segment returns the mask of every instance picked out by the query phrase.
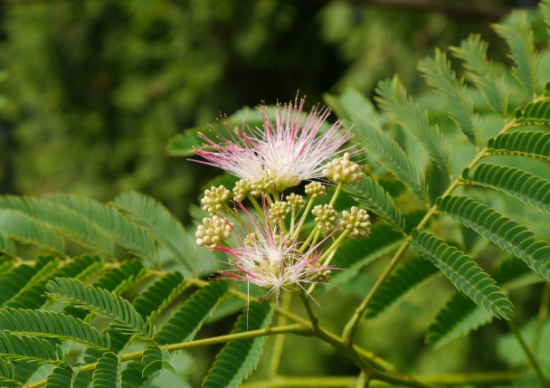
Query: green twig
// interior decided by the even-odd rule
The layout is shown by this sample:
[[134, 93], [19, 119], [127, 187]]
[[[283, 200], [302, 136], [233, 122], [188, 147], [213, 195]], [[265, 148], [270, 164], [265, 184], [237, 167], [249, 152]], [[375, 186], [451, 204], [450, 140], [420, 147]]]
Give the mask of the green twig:
[[[275, 377], [278, 373], [279, 369], [284, 346], [285, 335], [280, 335], [275, 337], [274, 347], [271, 355], [270, 370], [270, 376]], [[292, 293], [284, 293], [282, 296], [281, 309], [285, 310], [289, 310], [292, 298]], [[278, 326], [282, 326], [286, 325], [287, 321], [287, 317], [279, 315], [278, 317], [277, 324]]]
[[541, 299], [541, 303], [539, 309], [537, 326], [534, 337], [533, 349], [533, 353], [537, 355], [545, 324], [547, 318], [550, 301], [550, 282], [546, 282], [544, 288], [543, 294]]

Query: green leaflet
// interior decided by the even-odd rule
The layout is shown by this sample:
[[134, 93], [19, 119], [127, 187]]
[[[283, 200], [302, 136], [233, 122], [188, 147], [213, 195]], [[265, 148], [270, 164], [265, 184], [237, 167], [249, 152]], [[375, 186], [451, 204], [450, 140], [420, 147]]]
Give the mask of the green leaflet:
[[49, 341], [32, 337], [16, 335], [8, 331], [0, 330], [0, 357], [7, 359], [20, 360], [29, 362], [48, 363], [60, 363], [63, 359], [63, 353], [60, 347], [52, 344]]
[[508, 90], [502, 76], [499, 76], [492, 66], [492, 63], [487, 60], [487, 53], [488, 43], [482, 40], [480, 34], [473, 34], [461, 42], [460, 47], [449, 47], [457, 58], [462, 59], [465, 63], [466, 77], [475, 84], [491, 108], [499, 115], [506, 117], [507, 111]]
[[489, 139], [488, 146], [488, 154], [504, 154], [526, 156], [541, 159], [546, 161], [550, 161], [550, 133], [546, 132], [514, 132], [500, 135], [495, 138]]
[[108, 349], [109, 345], [109, 337], [103, 338], [97, 329], [79, 319], [64, 314], [51, 311], [39, 310], [5, 308], [0, 310], [0, 330], [8, 330], [14, 334], [19, 335], [55, 338], [62, 340], [68, 340], [81, 343], [87, 346], [104, 349]]
[[466, 95], [466, 86], [461, 78], [459, 81], [451, 68], [445, 54], [437, 49], [434, 58], [428, 57], [420, 61], [417, 68], [422, 72], [428, 84], [444, 96], [448, 107], [450, 116], [472, 144], [478, 145], [482, 127], [478, 114], [474, 114], [473, 105], [473, 101]]
[[108, 352], [103, 355], [99, 360], [93, 373], [92, 384], [92, 388], [121, 388], [122, 385], [121, 380], [121, 373], [120, 362], [118, 358], [115, 354]]
[[550, 279], [550, 244], [543, 241], [534, 241], [534, 234], [525, 227], [508, 218], [503, 216], [489, 207], [470, 198], [459, 196], [448, 196], [438, 200], [437, 204], [439, 211], [461, 222], [466, 226], [472, 229], [504, 250], [523, 260], [527, 265], [547, 279]]
[[550, 214], [550, 180], [545, 179], [538, 176], [517, 168], [487, 164], [480, 164], [471, 178], [471, 182], [487, 187], [493, 188], [506, 193], [518, 199], [523, 202]]
[[77, 243], [83, 246], [109, 256], [113, 256], [114, 250], [113, 244], [96, 225], [80, 215], [64, 207], [57, 204], [29, 197], [4, 196], [0, 198], [0, 208], [19, 211], [53, 228], [61, 234], [68, 237]]
[[142, 359], [142, 363], [146, 366], [143, 368], [142, 375], [144, 377], [148, 377], [161, 370], [162, 369], [166, 369], [174, 373], [177, 373], [174, 367], [171, 362], [171, 356], [166, 347], [162, 348], [162, 349], [154, 345], [148, 345], [145, 349]]
[[15, 381], [16, 377], [15, 369], [14, 365], [7, 361], [0, 358], [0, 382], [2, 382]]
[[397, 231], [404, 231], [405, 224], [400, 212], [388, 192], [383, 188], [374, 180], [368, 176], [364, 176], [362, 182], [359, 183], [353, 186], [344, 186], [344, 190], [351, 195], [353, 199], [362, 205], [362, 206], [376, 214], [385, 221]]
[[530, 103], [522, 110], [518, 109], [515, 114], [516, 114], [516, 118], [513, 124], [514, 127], [531, 126], [550, 126], [550, 100], [542, 100], [535, 102]]
[[512, 304], [490, 276], [469, 257], [457, 248], [451, 246], [431, 233], [415, 230], [409, 243], [421, 256], [430, 261], [439, 268], [448, 279], [454, 284], [456, 288], [464, 293], [478, 305], [498, 318], [510, 319], [513, 317]]
[[[237, 341], [228, 342], [217, 356], [214, 364], [203, 381], [202, 386], [206, 388], [236, 388], [257, 366], [265, 340], [265, 336]], [[238, 320], [232, 334], [241, 333], [249, 331], [264, 329], [270, 324], [273, 309], [267, 302], [260, 303], [253, 303], [248, 307], [248, 311], [244, 311]]]
[[75, 377], [73, 369], [70, 366], [62, 364], [54, 369], [51, 374], [47, 378], [45, 388], [73, 388], [73, 380]]
[[462, 293], [456, 292], [451, 298], [437, 316], [429, 328], [426, 336], [427, 342], [434, 344], [438, 348], [461, 336], [467, 335], [471, 331], [492, 321], [493, 317], [489, 312], [480, 308], [470, 299]]
[[146, 365], [139, 361], [134, 360], [127, 364], [126, 368], [122, 372], [121, 376], [122, 378], [122, 383], [121, 388], [139, 388], [143, 387], [144, 383], [148, 378], [143, 377], [142, 372]]
[[220, 304], [223, 300], [228, 290], [228, 285], [224, 282], [215, 281], [193, 294], [178, 310], [175, 314], [171, 316], [168, 320], [155, 335], [154, 340], [160, 344], [169, 344], [189, 341], [193, 338], [202, 325], [210, 315]]
[[363, 117], [359, 115], [354, 115], [353, 119], [356, 126], [356, 133], [354, 140], [377, 157], [379, 162], [383, 165], [414, 192], [417, 197], [423, 201], [426, 197], [426, 189], [424, 180], [424, 176], [418, 167], [407, 155], [396, 141], [386, 133], [377, 128]]
[[189, 262], [191, 261], [185, 246], [182, 242], [185, 241], [185, 230], [179, 221], [161, 204], [157, 201], [145, 195], [135, 192], [130, 192], [119, 195], [114, 201], [115, 205], [128, 214], [140, 225], [144, 228], [162, 245], [169, 251], [171, 255], [187, 268], [192, 273], [196, 272], [195, 265]]
[[494, 24], [493, 27], [498, 35], [505, 39], [510, 48], [511, 52], [510, 58], [515, 62], [516, 66], [513, 70], [514, 75], [522, 85], [530, 91], [532, 95], [536, 95], [536, 89], [538, 81], [538, 61], [539, 57], [535, 50], [531, 26], [527, 20], [527, 14], [523, 11], [514, 11], [505, 22], [507, 24]]
[[26, 215], [20, 212], [7, 209], [0, 209], [0, 231], [3, 235], [20, 241], [26, 243], [32, 244], [57, 254], [63, 255], [65, 250], [64, 241], [50, 229], [41, 223]]
[[399, 303], [411, 292], [415, 289], [433, 278], [440, 273], [437, 266], [435, 266], [429, 261], [419, 257], [415, 257], [396, 270], [382, 285], [372, 300], [367, 310], [366, 318], [375, 318], [389, 308]]
[[85, 287], [80, 281], [67, 278], [58, 278], [49, 281], [45, 288], [48, 290], [48, 296], [55, 299], [74, 303], [86, 309], [101, 315], [115, 320], [120, 324], [133, 331], [145, 336], [150, 336], [151, 332], [151, 325], [149, 320], [144, 321], [131, 304], [126, 300], [114, 293], [92, 286]]
[[96, 201], [89, 199], [85, 199], [69, 195], [56, 194], [43, 196], [42, 199], [67, 208], [86, 218], [94, 223], [106, 234], [118, 244], [128, 249], [138, 256], [146, 260], [154, 262], [158, 261], [158, 252], [155, 246], [155, 242], [149, 233], [120, 214], [114, 207], [102, 204]]
[[9, 239], [5, 234], [1, 233], [0, 234], [0, 252], [11, 257], [16, 257], [17, 253], [15, 246], [15, 245], [12, 240]]
[[450, 174], [451, 169], [450, 164], [450, 149], [448, 144], [436, 125], [430, 127], [427, 111], [422, 112], [419, 106], [412, 98], [408, 96], [405, 88], [396, 75], [391, 81], [387, 80], [379, 83], [376, 93], [380, 96], [376, 99], [381, 108], [388, 112], [394, 119], [398, 123], [419, 142], [427, 153], [441, 170]]

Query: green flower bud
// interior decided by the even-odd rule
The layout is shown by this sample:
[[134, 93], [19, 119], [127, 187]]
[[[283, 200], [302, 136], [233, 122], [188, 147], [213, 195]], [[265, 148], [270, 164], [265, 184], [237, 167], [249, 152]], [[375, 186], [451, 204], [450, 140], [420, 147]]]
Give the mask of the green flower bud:
[[200, 202], [204, 205], [202, 209], [208, 212], [212, 216], [213, 216], [219, 213], [223, 207], [223, 203], [229, 199], [231, 192], [222, 185], [218, 187], [212, 186], [210, 190], [205, 190], [204, 195]]
[[271, 205], [269, 211], [269, 217], [274, 220], [284, 219], [287, 214], [291, 211], [291, 205], [288, 203], [284, 201], [278, 201], [272, 204]]
[[196, 243], [201, 247], [205, 246], [211, 248], [217, 246], [221, 243], [229, 238], [231, 234], [233, 224], [222, 218], [214, 215], [212, 218], [203, 218], [203, 225], [199, 225], [195, 234], [197, 238]]
[[326, 186], [325, 186], [319, 182], [313, 182], [305, 186], [305, 194], [310, 195], [314, 198], [321, 198], [326, 196], [327, 194], [326, 190]]
[[315, 216], [316, 226], [325, 235], [331, 232], [336, 228], [337, 224], [337, 219], [339, 215], [332, 205], [324, 204], [326, 205], [316, 205], [312, 211], [312, 214]]
[[344, 211], [342, 213], [342, 218], [340, 221], [340, 225], [346, 230], [352, 231], [347, 235], [354, 239], [367, 238], [370, 234], [370, 217], [365, 209], [358, 209], [356, 206], [351, 208], [350, 212]]
[[357, 164], [350, 161], [350, 153], [345, 153], [342, 158], [335, 159], [326, 165], [326, 167], [323, 171], [323, 175], [336, 183], [341, 183], [348, 184], [361, 182], [363, 178], [361, 171], [361, 167]]
[[305, 205], [305, 201], [303, 197], [304, 196], [293, 194], [295, 193], [291, 193], [291, 194], [285, 197], [287, 201], [293, 209], [299, 209]]

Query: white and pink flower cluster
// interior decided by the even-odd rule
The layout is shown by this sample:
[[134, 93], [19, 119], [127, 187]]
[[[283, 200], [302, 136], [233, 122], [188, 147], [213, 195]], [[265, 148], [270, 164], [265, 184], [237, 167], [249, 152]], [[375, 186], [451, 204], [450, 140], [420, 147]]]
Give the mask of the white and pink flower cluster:
[[[197, 245], [228, 253], [233, 270], [222, 271], [226, 278], [244, 281], [267, 288], [278, 296], [281, 290], [304, 289], [303, 283], [323, 283], [332, 268], [328, 265], [344, 238], [368, 238], [370, 225], [369, 216], [365, 210], [354, 207], [340, 215], [334, 208], [334, 204], [344, 184], [358, 183], [362, 178], [361, 167], [350, 160], [352, 147], [343, 147], [352, 136], [337, 123], [330, 126], [325, 122], [330, 113], [329, 109], [314, 107], [308, 115], [303, 112], [304, 99], [277, 108], [275, 122], [272, 121], [265, 106], [258, 109], [263, 121], [263, 128], [228, 129], [229, 136], [218, 134], [219, 144], [202, 135], [206, 143], [204, 149], [196, 150], [196, 154], [204, 159], [203, 163], [218, 167], [239, 178], [233, 190], [233, 207], [228, 203], [232, 193], [223, 186], [207, 189], [202, 200], [203, 208], [210, 215], [196, 231]], [[305, 186], [306, 198], [293, 192], [283, 197], [283, 191], [304, 181], [325, 178], [337, 185], [330, 202], [313, 207], [314, 203], [327, 195], [326, 186], [317, 180]], [[315, 219], [315, 227], [308, 229], [304, 226], [308, 217]], [[242, 203], [247, 199], [256, 210], [250, 210]]]

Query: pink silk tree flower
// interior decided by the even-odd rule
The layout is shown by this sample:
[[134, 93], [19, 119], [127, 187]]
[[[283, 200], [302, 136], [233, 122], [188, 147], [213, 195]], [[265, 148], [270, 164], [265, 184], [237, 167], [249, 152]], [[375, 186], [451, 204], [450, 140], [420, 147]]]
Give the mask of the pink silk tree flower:
[[278, 232], [277, 226], [273, 225], [266, 212], [264, 219], [255, 219], [241, 203], [237, 201], [237, 205], [245, 216], [247, 221], [249, 232], [245, 237], [237, 235], [238, 242], [237, 247], [219, 246], [212, 247], [211, 249], [228, 253], [232, 258], [231, 264], [236, 268], [232, 270], [221, 271], [228, 279], [246, 281], [269, 290], [265, 297], [275, 293], [277, 300], [282, 289], [293, 291], [303, 287], [301, 283], [315, 283], [322, 279], [322, 275], [334, 268], [322, 266], [315, 262], [321, 257], [315, 251], [316, 246], [303, 253], [299, 251], [300, 245], [298, 240], [292, 237], [292, 230], [285, 234]]
[[351, 137], [349, 131], [342, 129], [340, 122], [335, 123], [322, 134], [320, 130], [330, 114], [330, 110], [316, 106], [307, 115], [303, 113], [304, 99], [277, 107], [275, 123], [271, 120], [266, 106], [259, 107], [259, 112], [263, 121], [263, 129], [244, 126], [242, 130], [234, 129], [229, 139], [219, 134], [220, 144], [202, 135], [202, 137], [214, 151], [199, 150], [195, 153], [205, 159], [203, 163], [218, 167], [242, 179], [247, 179], [251, 182], [269, 181], [266, 185], [278, 192], [297, 185], [303, 181], [321, 177], [325, 164], [332, 158], [345, 150], [338, 151]]

